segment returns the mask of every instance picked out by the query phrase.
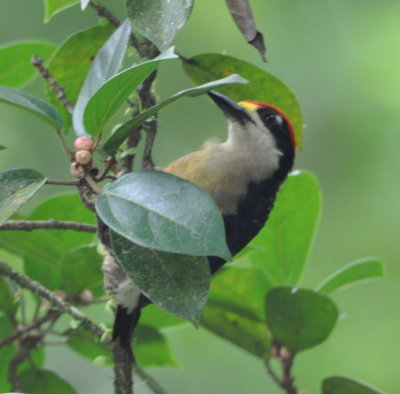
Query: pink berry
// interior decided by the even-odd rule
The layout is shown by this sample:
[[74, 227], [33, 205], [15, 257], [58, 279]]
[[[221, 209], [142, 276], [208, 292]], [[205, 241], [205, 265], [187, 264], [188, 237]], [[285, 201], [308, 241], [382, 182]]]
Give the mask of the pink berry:
[[85, 165], [89, 163], [92, 159], [92, 155], [90, 151], [86, 150], [80, 150], [75, 153], [75, 162], [81, 165]]
[[91, 137], [81, 136], [83, 137], [78, 137], [74, 142], [74, 146], [77, 152], [78, 151], [92, 151], [94, 147], [95, 143], [93, 139]]

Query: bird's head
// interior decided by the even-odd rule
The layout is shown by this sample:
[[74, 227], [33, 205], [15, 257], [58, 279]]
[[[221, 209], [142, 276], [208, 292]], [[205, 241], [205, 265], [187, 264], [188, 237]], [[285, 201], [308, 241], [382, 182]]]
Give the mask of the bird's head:
[[244, 142], [253, 141], [257, 144], [262, 144], [264, 140], [270, 143], [274, 143], [277, 149], [284, 154], [294, 155], [296, 144], [295, 134], [292, 126], [286, 115], [281, 110], [274, 106], [257, 101], [242, 101], [237, 103], [231, 99], [215, 91], [210, 91], [208, 94], [224, 113], [228, 121], [230, 137], [236, 138]]

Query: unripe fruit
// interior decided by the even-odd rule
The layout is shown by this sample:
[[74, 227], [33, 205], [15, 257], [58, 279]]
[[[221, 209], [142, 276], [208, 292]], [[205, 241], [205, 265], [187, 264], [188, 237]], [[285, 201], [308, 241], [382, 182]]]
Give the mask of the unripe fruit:
[[92, 151], [94, 148], [95, 142], [91, 137], [83, 136], [82, 137], [78, 137], [74, 142], [74, 146], [77, 152], [78, 151]]
[[75, 153], [75, 162], [81, 165], [85, 165], [89, 163], [92, 159], [92, 155], [90, 151], [86, 150], [80, 150]]

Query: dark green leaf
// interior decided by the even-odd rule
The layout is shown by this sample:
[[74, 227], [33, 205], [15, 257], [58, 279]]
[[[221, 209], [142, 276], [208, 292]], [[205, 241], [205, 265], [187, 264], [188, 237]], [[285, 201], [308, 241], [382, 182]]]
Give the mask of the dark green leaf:
[[32, 369], [28, 369], [21, 373], [19, 377], [19, 381], [21, 385], [22, 390], [30, 394], [56, 393], [59, 394], [76, 394], [76, 392], [70, 384], [61, 378], [55, 373], [51, 371], [47, 370]]
[[[103, 26], [96, 26], [86, 30], [77, 33], [69, 37], [57, 50], [50, 60], [48, 67], [51, 74], [63, 88], [69, 101], [73, 104], [75, 103], [84, 80], [87, 73], [92, 64], [93, 58], [115, 28], [111, 25], [105, 25]], [[64, 123], [64, 129], [67, 130], [71, 124], [71, 116], [48, 85], [46, 84], [47, 93], [49, 100], [61, 115]]]
[[[11, 386], [8, 381], [8, 374], [10, 362], [17, 352], [17, 350], [14, 344], [10, 344], [0, 348], [0, 393], [7, 393], [11, 390]], [[9, 319], [3, 316], [0, 316], [0, 340], [3, 339], [12, 334], [15, 328]]]
[[147, 119], [151, 117], [161, 109], [171, 103], [182, 97], [188, 96], [193, 97], [203, 94], [210, 90], [222, 85], [234, 83], [246, 83], [247, 81], [237, 75], [231, 75], [223, 79], [211, 82], [192, 88], [181, 91], [152, 107], [144, 111], [118, 128], [105, 143], [104, 148], [107, 153], [111, 155], [116, 153], [118, 148], [132, 131], [133, 130]]
[[225, 242], [223, 221], [220, 212], [212, 198], [202, 189], [191, 183], [173, 175], [155, 171], [144, 171], [126, 174], [105, 188], [96, 201], [96, 210], [102, 219], [110, 228], [129, 240], [144, 247], [167, 252], [203, 256], [211, 255], [229, 259], [230, 253]]
[[182, 29], [190, 15], [193, 4], [193, 0], [155, 0], [151, 1], [143, 0], [126, 0], [128, 16], [132, 23], [132, 26], [140, 32], [144, 36], [151, 41], [162, 51], [169, 47], [177, 34]]
[[265, 54], [266, 50], [262, 34], [257, 30], [254, 19], [252, 11], [248, 0], [226, 0], [226, 3], [231, 14], [237, 26], [248, 43], [254, 46], [259, 52], [263, 60], [266, 61]]
[[265, 315], [265, 297], [270, 287], [268, 282], [260, 270], [252, 268], [247, 268], [243, 269], [231, 267], [217, 274], [213, 279], [209, 299], [203, 312], [201, 322], [203, 325], [215, 333], [253, 354], [264, 359], [269, 359], [271, 343], [269, 338]]
[[0, 224], [4, 223], [9, 217], [13, 214], [41, 188], [46, 181], [42, 174], [30, 169], [11, 169], [0, 173]]
[[123, 60], [127, 47], [131, 31], [130, 24], [126, 21], [114, 32], [98, 52], [88, 73], [87, 74], [75, 105], [73, 115], [73, 123], [75, 131], [78, 136], [82, 136], [87, 135], [83, 122], [83, 118], [86, 105], [98, 90], [102, 87], [105, 82], [116, 74]]
[[322, 383], [322, 394], [383, 394], [383, 392], [370, 386], [358, 381], [343, 377], [335, 376], [324, 379]]
[[35, 69], [30, 62], [33, 55], [39, 56], [42, 59], [47, 60], [55, 50], [55, 46], [50, 43], [37, 41], [39, 42], [24, 42], [11, 45], [6, 47], [0, 48], [0, 85], [15, 88], [20, 88], [29, 82], [37, 74]]
[[0, 277], [0, 311], [2, 311], [8, 314], [14, 315], [18, 309], [18, 305], [16, 301], [15, 296], [9, 285], [5, 279], [5, 278]]
[[4, 150], [7, 148], [1, 145], [0, 146], [0, 150]]
[[44, 0], [45, 4], [45, 11], [44, 22], [47, 23], [53, 16], [66, 9], [74, 5], [79, 3], [79, 0]]
[[294, 128], [297, 139], [297, 145], [301, 148], [302, 142], [303, 121], [299, 104], [295, 96], [287, 86], [273, 75], [249, 63], [230, 56], [215, 54], [202, 54], [186, 60], [184, 60], [184, 69], [191, 79], [197, 84], [199, 84], [222, 78], [234, 73], [239, 74], [251, 83], [244, 85], [230, 85], [217, 90], [220, 91], [236, 101], [253, 100], [264, 102], [280, 108], [285, 112]]
[[275, 341], [289, 349], [290, 352], [294, 354], [298, 352], [317, 345], [322, 342], [329, 336], [333, 329], [338, 318], [338, 310], [334, 303], [327, 297], [318, 293], [309, 290], [286, 287], [276, 287], [269, 292], [266, 299], [267, 317], [268, 326]]
[[262, 269], [272, 284], [277, 285], [288, 284], [293, 285], [297, 284], [305, 265], [306, 260], [317, 225], [320, 209], [320, 195], [317, 182], [312, 174], [295, 172], [291, 174], [281, 188], [267, 224], [250, 244], [250, 251], [248, 256], [253, 265]]
[[39, 98], [25, 92], [3, 86], [0, 86], [0, 101], [9, 104], [14, 105], [20, 108], [28, 111], [40, 117], [46, 121], [51, 125], [57, 129], [61, 129], [62, 125], [62, 120], [57, 110], [48, 103]]
[[197, 325], [200, 317], [200, 313], [206, 301], [209, 289], [210, 275], [208, 264], [204, 257], [197, 257], [161, 252], [136, 245], [115, 233], [111, 232], [111, 237], [113, 250], [119, 262], [138, 288], [154, 303], [167, 312], [187, 320]]
[[162, 54], [156, 58], [133, 66], [121, 72], [107, 80], [89, 99], [84, 110], [84, 128], [93, 136], [97, 136], [101, 134], [106, 123], [125, 102], [134, 90], [156, 69], [163, 60], [173, 59], [177, 57], [172, 49]]
[[319, 285], [317, 286], [316, 291], [323, 293], [330, 293], [340, 288], [347, 286], [352, 285], [356, 282], [370, 280], [373, 278], [380, 278], [384, 276], [383, 268], [383, 264], [379, 259], [371, 258], [356, 261], [342, 268], [335, 272]]
[[93, 246], [84, 246], [68, 252], [61, 258], [61, 274], [62, 280], [61, 289], [67, 292], [68, 295], [74, 296], [78, 295], [82, 290], [86, 289], [91, 291], [96, 298], [103, 293], [103, 276], [101, 266], [103, 258], [97, 251], [97, 248]]
[[159, 331], [152, 327], [140, 324], [135, 331], [135, 337], [136, 341], [134, 349], [134, 353], [139, 365], [143, 367], [178, 366], [178, 364], [171, 352], [170, 348], [164, 335], [162, 335]]
[[101, 343], [93, 334], [86, 330], [78, 328], [79, 329], [66, 331], [65, 334], [68, 338], [67, 345], [73, 350], [84, 357], [88, 358], [89, 360], [93, 360], [99, 356], [103, 356], [107, 359], [107, 364], [112, 364], [112, 356], [110, 352], [106, 347], [105, 344]]

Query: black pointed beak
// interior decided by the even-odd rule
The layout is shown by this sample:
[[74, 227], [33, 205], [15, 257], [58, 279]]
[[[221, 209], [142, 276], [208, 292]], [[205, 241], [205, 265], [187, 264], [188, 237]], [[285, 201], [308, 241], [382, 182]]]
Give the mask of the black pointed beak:
[[248, 123], [251, 119], [245, 109], [239, 105], [234, 101], [226, 96], [222, 95], [222, 94], [215, 91], [209, 91], [208, 94], [213, 101], [217, 104], [224, 113], [226, 117], [236, 121], [242, 124]]

